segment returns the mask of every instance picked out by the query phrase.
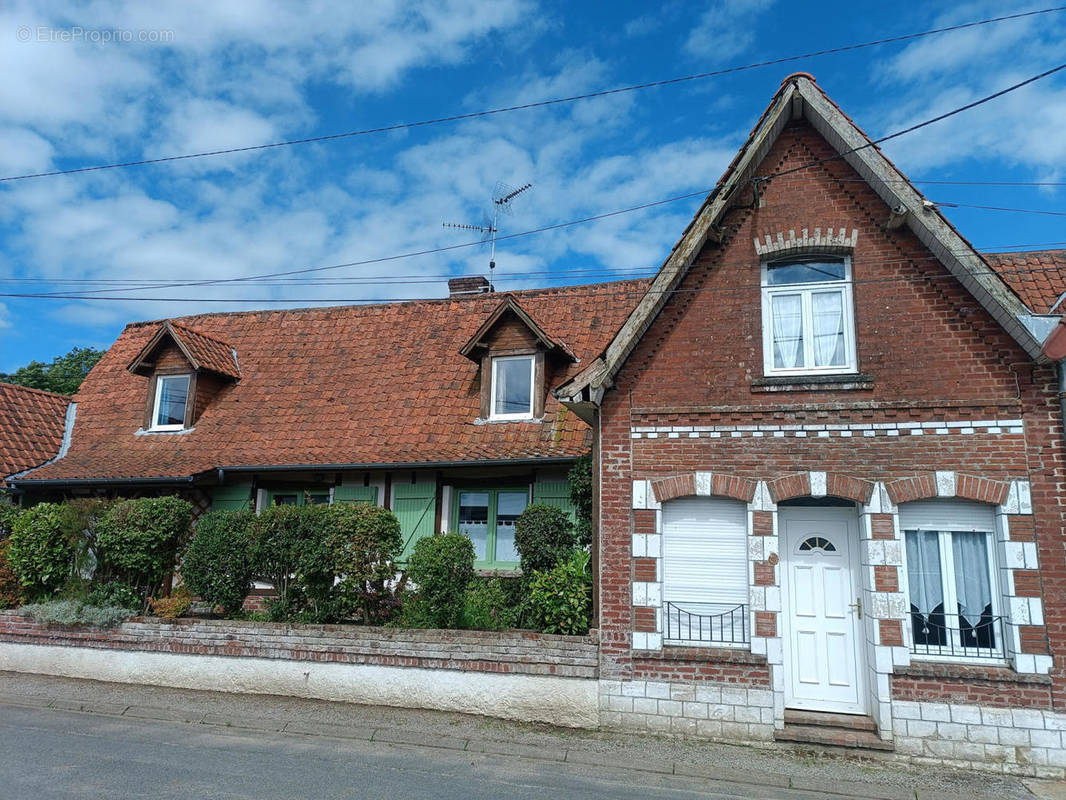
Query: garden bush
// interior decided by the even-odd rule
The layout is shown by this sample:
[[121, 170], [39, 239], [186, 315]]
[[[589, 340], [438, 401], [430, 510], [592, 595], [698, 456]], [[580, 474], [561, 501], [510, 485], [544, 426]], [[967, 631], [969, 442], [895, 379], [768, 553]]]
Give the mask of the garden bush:
[[136, 613], [144, 610], [144, 602], [135, 588], [129, 584], [122, 581], [110, 581], [89, 587], [84, 600], [88, 605], [100, 607], [115, 607], [126, 608]]
[[553, 569], [534, 573], [529, 583], [528, 607], [532, 624], [545, 633], [580, 635], [588, 632], [592, 604], [591, 592], [592, 584], [588, 569], [589, 554], [583, 550], [574, 550], [568, 559], [560, 561]]
[[256, 519], [253, 512], [242, 510], [216, 510], [203, 515], [197, 522], [195, 531], [186, 548], [181, 566], [182, 579], [190, 591], [214, 607], [220, 606], [224, 613], [232, 615], [240, 611], [244, 600], [252, 588], [253, 570], [251, 557], [252, 529]]
[[408, 576], [417, 585], [419, 616], [428, 626], [440, 628], [457, 628], [462, 621], [466, 591], [474, 575], [474, 551], [472, 541], [461, 532], [424, 537], [417, 542], [408, 563]]
[[592, 536], [593, 485], [593, 462], [591, 454], [587, 454], [578, 458], [568, 475], [570, 500], [573, 505], [576, 519], [575, 532], [578, 546], [585, 548], [591, 546]]
[[356, 616], [369, 624], [385, 622], [397, 606], [392, 585], [397, 572], [396, 560], [403, 550], [403, 540], [399, 521], [391, 511], [366, 503], [347, 503], [328, 506], [329, 535], [326, 542], [333, 573], [342, 579], [337, 588], [345, 614]]
[[148, 603], [153, 613], [164, 619], [175, 619], [184, 615], [192, 605], [193, 597], [188, 588], [183, 583], [173, 591], [170, 596], [158, 598], [150, 598]]
[[516, 520], [515, 529], [515, 546], [519, 553], [522, 572], [527, 575], [552, 568], [560, 559], [568, 554], [576, 545], [576, 539], [572, 523], [564, 510], [555, 507], [537, 504], [528, 506]]
[[22, 585], [10, 564], [8, 556], [8, 549], [10, 545], [10, 539], [0, 539], [0, 609], [13, 608], [21, 604], [22, 596]]
[[20, 610], [23, 615], [30, 616], [38, 622], [44, 624], [57, 624], [71, 626], [84, 625], [103, 628], [114, 627], [132, 617], [135, 613], [128, 609], [116, 606], [94, 606], [75, 599], [62, 599], [24, 605]]
[[189, 502], [173, 496], [142, 498], [118, 501], [105, 512], [97, 525], [96, 540], [98, 565], [97, 579], [123, 581], [133, 586], [144, 601], [157, 590], [174, 567], [178, 553], [188, 537], [192, 518], [192, 507]]
[[20, 508], [7, 502], [0, 498], [0, 540], [5, 539], [11, 535], [14, 523], [21, 510]]
[[516, 626], [516, 612], [500, 578], [494, 577], [484, 580], [475, 578], [468, 586], [464, 600], [463, 627], [480, 630], [501, 630]]
[[82, 529], [82, 519], [74, 508], [64, 504], [41, 503], [22, 512], [16, 517], [11, 535], [8, 540], [7, 558], [27, 597], [32, 600], [45, 599], [58, 592], [75, 573], [77, 551]]
[[278, 595], [267, 604], [271, 618], [278, 620], [285, 619], [298, 604], [296, 595], [300, 595], [293, 582], [299, 567], [303, 540], [307, 535], [306, 515], [301, 514], [301, 507], [289, 505], [279, 505], [266, 508], [255, 518], [251, 531], [250, 557], [254, 577], [270, 583]]

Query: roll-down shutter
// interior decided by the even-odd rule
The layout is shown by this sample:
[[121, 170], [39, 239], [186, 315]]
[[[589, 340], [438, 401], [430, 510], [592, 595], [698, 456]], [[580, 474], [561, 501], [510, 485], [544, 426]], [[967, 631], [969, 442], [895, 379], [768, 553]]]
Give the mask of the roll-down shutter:
[[748, 599], [747, 505], [741, 502], [715, 498], [682, 498], [663, 503], [663, 601], [678, 603], [746, 604]]

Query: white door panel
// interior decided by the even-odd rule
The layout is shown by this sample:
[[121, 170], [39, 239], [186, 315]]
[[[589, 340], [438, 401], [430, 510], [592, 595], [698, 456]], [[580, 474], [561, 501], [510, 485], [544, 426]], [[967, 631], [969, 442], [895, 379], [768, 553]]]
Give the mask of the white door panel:
[[856, 522], [854, 514], [849, 515], [836, 509], [780, 509], [782, 582], [786, 603], [783, 615], [786, 677], [786, 707], [861, 714], [865, 709], [860, 652], [860, 629], [856, 604], [858, 596], [856, 584], [858, 543], [855, 539]]

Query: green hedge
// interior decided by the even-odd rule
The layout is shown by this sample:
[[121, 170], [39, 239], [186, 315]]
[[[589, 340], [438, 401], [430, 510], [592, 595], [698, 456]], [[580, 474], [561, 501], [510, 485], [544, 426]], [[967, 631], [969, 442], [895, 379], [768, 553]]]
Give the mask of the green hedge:
[[95, 579], [118, 580], [132, 585], [145, 601], [163, 587], [163, 581], [174, 568], [177, 556], [189, 536], [192, 518], [192, 504], [175, 496], [143, 498], [118, 501], [106, 511], [97, 525], [96, 542], [98, 565]]
[[249, 511], [218, 510], [207, 513], [197, 521], [195, 531], [185, 551], [181, 566], [182, 580], [191, 592], [213, 606], [221, 606], [225, 614], [234, 614], [240, 611], [244, 600], [252, 588], [253, 571], [250, 550], [252, 527], [255, 522], [255, 515]]

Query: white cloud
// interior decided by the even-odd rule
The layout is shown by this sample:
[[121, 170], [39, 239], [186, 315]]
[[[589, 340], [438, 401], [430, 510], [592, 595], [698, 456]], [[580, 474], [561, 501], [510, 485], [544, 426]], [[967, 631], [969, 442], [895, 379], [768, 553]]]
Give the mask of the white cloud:
[[755, 40], [757, 30], [755, 24], [756, 17], [771, 6], [775, 0], [713, 0], [700, 16], [684, 43], [684, 50], [688, 55], [713, 63], [719, 63], [735, 57], [748, 50]]

